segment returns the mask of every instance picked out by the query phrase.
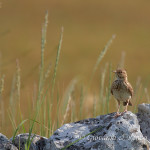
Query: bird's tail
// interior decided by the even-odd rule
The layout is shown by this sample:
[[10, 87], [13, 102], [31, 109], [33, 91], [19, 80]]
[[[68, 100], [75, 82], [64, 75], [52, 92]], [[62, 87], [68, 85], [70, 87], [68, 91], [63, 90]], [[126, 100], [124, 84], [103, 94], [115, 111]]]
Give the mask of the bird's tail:
[[[127, 105], [132, 106], [132, 104], [130, 100], [129, 99], [129, 104]], [[126, 106], [127, 104], [127, 102], [123, 102], [123, 106]]]

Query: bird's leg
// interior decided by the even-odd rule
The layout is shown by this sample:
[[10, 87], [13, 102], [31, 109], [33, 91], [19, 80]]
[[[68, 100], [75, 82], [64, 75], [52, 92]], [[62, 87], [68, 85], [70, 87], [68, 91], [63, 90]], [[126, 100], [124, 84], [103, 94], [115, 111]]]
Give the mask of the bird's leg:
[[125, 109], [121, 114], [121, 115], [127, 112], [127, 108], [129, 104], [129, 100], [127, 100], [127, 103]]
[[120, 107], [120, 101], [116, 100], [118, 101], [118, 108], [116, 113], [114, 117], [116, 118], [122, 114], [119, 113]]

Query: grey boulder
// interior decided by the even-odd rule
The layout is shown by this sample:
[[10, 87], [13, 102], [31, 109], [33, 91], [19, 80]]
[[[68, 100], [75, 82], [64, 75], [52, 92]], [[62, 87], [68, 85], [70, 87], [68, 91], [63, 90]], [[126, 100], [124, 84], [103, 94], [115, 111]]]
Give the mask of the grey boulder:
[[0, 133], [0, 150], [19, 150], [10, 142], [12, 141], [9, 141], [7, 137], [4, 135]]
[[[147, 137], [144, 137], [141, 131], [138, 119], [136, 115], [129, 111], [125, 113], [124, 114], [124, 115], [117, 118], [114, 118], [115, 113], [99, 116], [95, 118], [91, 118], [72, 123], [63, 125], [61, 128], [57, 129], [51, 137], [47, 140], [47, 144], [44, 149], [45, 150], [58, 150], [63, 149], [72, 150], [145, 150], [149, 149], [150, 145], [150, 143], [147, 139]], [[142, 114], [141, 117], [142, 119]]]
[[143, 104], [145, 103], [141, 104], [138, 106], [138, 112], [137, 116], [139, 121], [139, 123], [141, 130], [142, 134], [150, 141], [150, 104]]

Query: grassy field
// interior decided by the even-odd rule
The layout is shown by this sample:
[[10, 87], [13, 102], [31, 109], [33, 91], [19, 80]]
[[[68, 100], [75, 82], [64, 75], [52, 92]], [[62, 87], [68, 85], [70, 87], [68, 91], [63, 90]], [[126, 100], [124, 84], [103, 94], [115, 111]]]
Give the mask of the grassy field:
[[[0, 29], [0, 75], [1, 79], [0, 86], [0, 132], [10, 137], [19, 129], [17, 133], [27, 132], [31, 131], [38, 134], [48, 137], [59, 127], [66, 122], [70, 122], [116, 111], [115, 101], [110, 94], [110, 85], [114, 78], [112, 71], [119, 65], [124, 66], [127, 70], [129, 76], [129, 80], [133, 86], [135, 93], [133, 99], [133, 106], [128, 109], [136, 113], [138, 103], [149, 102], [149, 73], [150, 75], [149, 65], [150, 45], [149, 40], [150, 36], [149, 1], [143, 3], [138, 0], [122, 2], [120, 1], [111, 2], [106, 0], [100, 1], [74, 1], [56, 2], [58, 1], [20, 1], [12, 0], [10, 1], [1, 1], [0, 16], [1, 20]], [[49, 15], [44, 23], [44, 16], [47, 9]], [[21, 122], [21, 127], [17, 128]], [[115, 33], [116, 37], [112, 37]]]

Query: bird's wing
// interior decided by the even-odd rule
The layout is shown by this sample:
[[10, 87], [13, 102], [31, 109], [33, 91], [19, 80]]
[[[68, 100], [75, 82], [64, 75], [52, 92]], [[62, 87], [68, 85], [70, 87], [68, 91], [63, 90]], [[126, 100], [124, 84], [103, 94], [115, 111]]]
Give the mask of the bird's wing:
[[118, 89], [118, 84], [116, 82], [118, 81], [115, 80], [112, 84], [111, 89], [111, 93], [113, 96], [113, 89]]
[[128, 92], [131, 94], [131, 98], [133, 95], [133, 89], [130, 83], [128, 82], [126, 82], [127, 86], [127, 88]]

